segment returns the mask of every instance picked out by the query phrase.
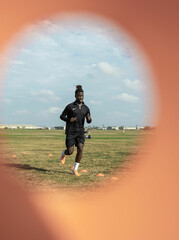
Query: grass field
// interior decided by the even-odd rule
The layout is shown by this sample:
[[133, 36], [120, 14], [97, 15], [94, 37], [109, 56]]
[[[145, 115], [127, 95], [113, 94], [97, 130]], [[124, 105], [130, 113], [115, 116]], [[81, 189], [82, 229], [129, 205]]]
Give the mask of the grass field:
[[[65, 148], [65, 135], [63, 130], [20, 130], [22, 129], [13, 130], [7, 129], [1, 133], [5, 138], [6, 145], [8, 145], [5, 158], [7, 160], [2, 164], [9, 170], [13, 172], [20, 183], [27, 188], [31, 189], [51, 187], [52, 188], [57, 188], [60, 186], [66, 188], [80, 188], [98, 186], [105, 183], [106, 180], [111, 176], [115, 176], [117, 171], [124, 171], [126, 168], [126, 163], [130, 162], [131, 156], [137, 152], [140, 142], [145, 131], [111, 131], [97, 130], [89, 131], [93, 139], [87, 139], [85, 144], [83, 157], [79, 167], [79, 172], [83, 169], [87, 169], [88, 173], [81, 173], [80, 177], [76, 177], [71, 174], [77, 149], [71, 156], [67, 156], [66, 161], [64, 165], [60, 165], [59, 161], [61, 153]], [[97, 173], [103, 173], [105, 177], [96, 177]], [[15, 159], [11, 155], [16, 155]], [[26, 155], [22, 153], [26, 151]], [[48, 156], [48, 154], [52, 154], [52, 156]]]

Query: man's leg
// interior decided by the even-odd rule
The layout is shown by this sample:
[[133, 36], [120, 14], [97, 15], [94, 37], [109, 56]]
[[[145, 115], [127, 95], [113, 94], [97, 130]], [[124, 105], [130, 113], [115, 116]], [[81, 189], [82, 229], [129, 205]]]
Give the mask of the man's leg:
[[62, 154], [60, 159], [61, 163], [62, 164], [66, 163], [65, 162], [66, 155], [71, 155], [72, 154], [74, 150], [74, 146], [70, 147], [69, 146], [66, 150], [62, 151]]
[[73, 153], [74, 149], [75, 140], [75, 136], [71, 135], [67, 135], [66, 138], [66, 145], [67, 149], [63, 151], [62, 152], [61, 159], [60, 157], [61, 164], [64, 164], [65, 162], [66, 155], [71, 155]]
[[84, 144], [80, 143], [78, 143], [77, 146], [77, 152], [75, 162], [80, 163], [80, 161], [82, 157], [83, 150]]
[[77, 143], [77, 152], [75, 162], [73, 173], [74, 175], [79, 176], [78, 172], [77, 172], [79, 165], [80, 161], [82, 157], [83, 150], [84, 144], [80, 143]]
[[67, 148], [64, 152], [65, 155], [72, 155], [74, 151], [74, 146]]

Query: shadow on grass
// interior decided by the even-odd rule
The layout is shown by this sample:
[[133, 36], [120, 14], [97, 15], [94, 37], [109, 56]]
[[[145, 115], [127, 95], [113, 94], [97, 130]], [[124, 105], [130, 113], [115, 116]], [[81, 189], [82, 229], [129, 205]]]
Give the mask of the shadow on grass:
[[71, 173], [70, 172], [62, 171], [50, 170], [42, 168], [33, 167], [28, 164], [24, 164], [10, 163], [5, 163], [0, 165], [2, 166], [16, 168], [26, 170], [34, 170], [42, 172], [46, 172], [61, 173], [70, 174], [71, 176]]
[[41, 168], [33, 167], [28, 164], [23, 164], [9, 163], [3, 163], [5, 164], [0, 164], [7, 167], [12, 167], [20, 169], [29, 170], [35, 170], [45, 172], [49, 172], [50, 170], [45, 169]]

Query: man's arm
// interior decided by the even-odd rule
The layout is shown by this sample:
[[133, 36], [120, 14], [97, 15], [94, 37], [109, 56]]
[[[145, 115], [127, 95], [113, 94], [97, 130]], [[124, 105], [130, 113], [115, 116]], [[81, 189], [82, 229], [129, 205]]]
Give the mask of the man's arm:
[[69, 118], [68, 115], [69, 117], [70, 108], [68, 105], [64, 110], [60, 116], [60, 119], [66, 122], [71, 122], [71, 123], [75, 121], [77, 121], [77, 119], [78, 118], [74, 117]]
[[66, 105], [66, 107], [60, 116], [60, 119], [66, 122], [70, 122], [70, 118], [68, 118], [69, 110], [70, 110], [68, 105], [67, 107]]
[[86, 119], [87, 123], [91, 123], [92, 121], [92, 119], [90, 115], [90, 111], [88, 111], [88, 113], [86, 115]]

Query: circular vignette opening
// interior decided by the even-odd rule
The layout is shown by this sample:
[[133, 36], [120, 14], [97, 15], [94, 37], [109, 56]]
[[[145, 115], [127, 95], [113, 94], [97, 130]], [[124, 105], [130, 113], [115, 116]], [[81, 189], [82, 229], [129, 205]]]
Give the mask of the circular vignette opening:
[[[46, 19], [30, 25], [10, 46], [4, 58], [4, 67], [5, 81], [3, 91], [3, 104], [2, 108], [3, 116], [2, 128], [5, 128], [6, 141], [8, 146], [5, 165], [14, 175], [18, 182], [32, 190], [56, 189], [60, 188], [69, 189], [74, 188], [81, 190], [92, 189], [113, 182], [119, 181], [123, 172], [129, 171], [134, 155], [139, 151], [141, 140], [145, 136], [157, 135], [157, 123], [156, 86], [154, 86], [153, 77], [145, 55], [134, 40], [121, 28], [108, 21], [93, 15], [75, 14], [73, 15]], [[84, 125], [86, 131], [85, 135], [86, 141], [78, 171], [81, 176], [77, 178], [71, 174], [75, 162], [76, 148], [72, 155], [66, 157], [65, 165], [60, 165], [60, 155], [65, 148], [65, 122], [61, 121], [59, 117], [67, 105], [75, 101], [75, 93], [76, 85], [82, 85], [84, 92], [84, 102], [89, 107], [92, 118], [92, 123]]]

